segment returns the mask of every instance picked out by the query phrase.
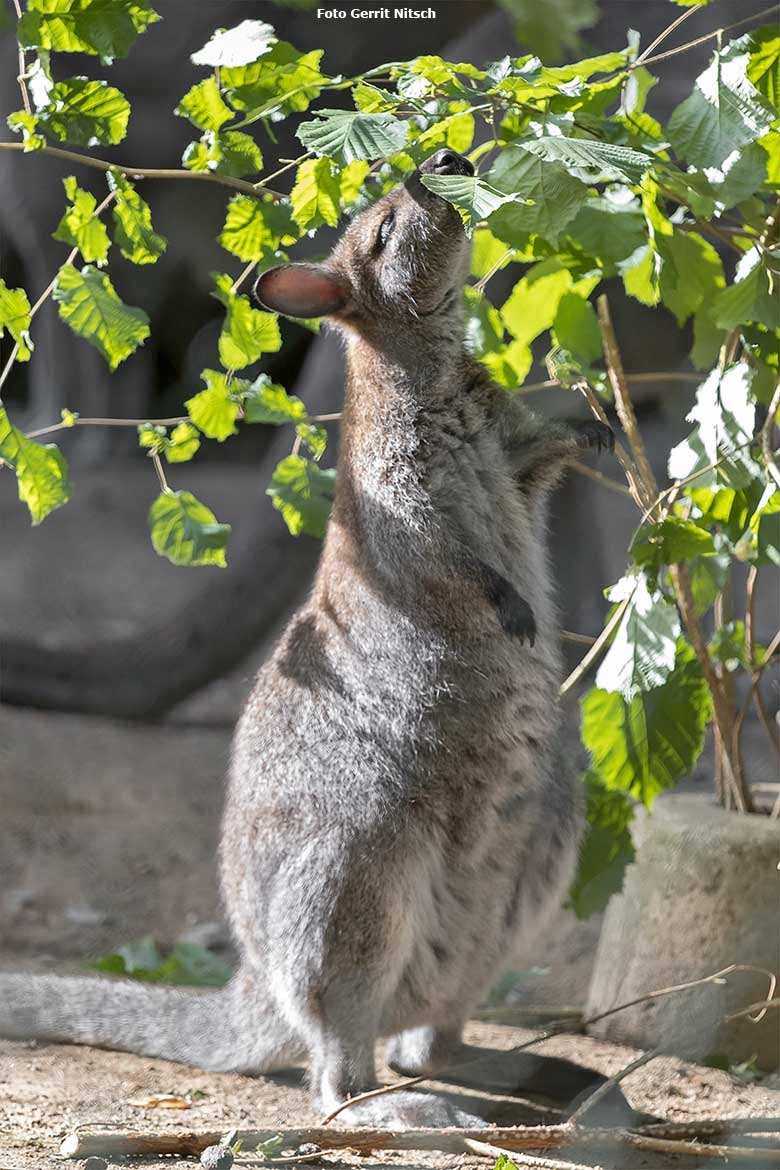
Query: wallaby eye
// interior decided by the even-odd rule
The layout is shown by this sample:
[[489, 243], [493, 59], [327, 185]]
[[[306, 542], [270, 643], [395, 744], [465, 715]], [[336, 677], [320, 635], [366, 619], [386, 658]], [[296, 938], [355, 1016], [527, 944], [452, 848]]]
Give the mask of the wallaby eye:
[[379, 228], [376, 244], [377, 251], [381, 251], [385, 246], [392, 232], [396, 218], [395, 211], [391, 210], [384, 218]]

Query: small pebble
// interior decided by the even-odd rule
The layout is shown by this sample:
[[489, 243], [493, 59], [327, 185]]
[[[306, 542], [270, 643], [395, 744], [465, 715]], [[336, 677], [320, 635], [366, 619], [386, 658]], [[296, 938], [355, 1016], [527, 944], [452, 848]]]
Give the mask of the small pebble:
[[94, 1156], [90, 1156], [79, 1163], [80, 1170], [107, 1170], [108, 1163], [102, 1157]]
[[234, 1159], [232, 1149], [226, 1145], [214, 1145], [204, 1149], [200, 1156], [200, 1161], [205, 1170], [230, 1170]]

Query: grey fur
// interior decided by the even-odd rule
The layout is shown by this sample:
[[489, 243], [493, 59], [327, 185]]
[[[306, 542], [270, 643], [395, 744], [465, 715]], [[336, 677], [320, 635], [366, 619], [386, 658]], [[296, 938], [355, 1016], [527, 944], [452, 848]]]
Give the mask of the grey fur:
[[[241, 971], [226, 991], [201, 994], [102, 980], [0, 975], [0, 1033], [119, 1047], [216, 1069], [262, 1072], [308, 1057], [314, 1099], [324, 1111], [374, 1084], [374, 1044], [380, 1036], [394, 1037], [388, 1053], [402, 1072], [427, 1071], [458, 1051], [463, 1023], [518, 947], [532, 938], [564, 896], [574, 867], [582, 814], [574, 769], [558, 754], [558, 693], [561, 659], [545, 537], [545, 496], [582, 443], [604, 440], [540, 421], [496, 385], [463, 349], [459, 290], [467, 274], [468, 249], [458, 215], [420, 183], [419, 174], [355, 219], [323, 269], [288, 270], [260, 280], [258, 294], [273, 307], [283, 294], [287, 312], [321, 295], [346, 341], [348, 378], [336, 501], [311, 598], [293, 617], [273, 656], [259, 674], [235, 733], [221, 850], [223, 894], [242, 955]], [[477, 1122], [431, 1094], [402, 1092], [351, 1106], [342, 1121], [399, 1126]], [[504, 619], [522, 598], [532, 613], [537, 637], [530, 647]], [[383, 250], [377, 245], [378, 228], [392, 209], [396, 220]], [[438, 154], [423, 169], [463, 168]]]

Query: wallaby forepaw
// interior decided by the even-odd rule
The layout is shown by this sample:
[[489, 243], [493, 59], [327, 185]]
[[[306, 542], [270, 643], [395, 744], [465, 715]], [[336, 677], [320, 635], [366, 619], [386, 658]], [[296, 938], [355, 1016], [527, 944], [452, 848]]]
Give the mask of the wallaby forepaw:
[[534, 615], [530, 606], [509, 583], [499, 599], [497, 609], [499, 620], [504, 631], [511, 637], [517, 638], [522, 642], [528, 641], [531, 646], [535, 644], [536, 632], [536, 625]]
[[349, 1125], [363, 1125], [379, 1129], [405, 1129], [457, 1127], [462, 1128], [484, 1128], [487, 1124], [483, 1118], [463, 1111], [444, 1098], [436, 1095], [419, 1092], [401, 1091], [386, 1094], [360, 1102], [344, 1110], [339, 1116], [339, 1123]]
[[613, 451], [615, 444], [615, 435], [610, 425], [591, 419], [577, 425], [577, 443], [582, 449], [601, 451]]

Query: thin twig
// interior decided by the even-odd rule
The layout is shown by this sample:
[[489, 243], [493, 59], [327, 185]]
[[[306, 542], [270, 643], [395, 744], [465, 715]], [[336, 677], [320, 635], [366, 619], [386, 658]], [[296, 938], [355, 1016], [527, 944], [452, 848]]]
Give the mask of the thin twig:
[[647, 458], [638, 428], [637, 420], [629, 392], [623, 368], [621, 356], [613, 326], [607, 296], [603, 294], [597, 298], [598, 321], [601, 330], [604, 355], [608, 375], [614, 394], [616, 410], [630, 447], [638, 473], [639, 485], [646, 506], [659, 493], [654, 474]]
[[608, 1079], [590, 1094], [586, 1098], [568, 1118], [569, 1122], [574, 1125], [581, 1123], [583, 1117], [609, 1094], [625, 1078], [657, 1057], [660, 1053], [660, 1049], [656, 1048], [643, 1053], [628, 1065]]
[[[677, 47], [656, 55], [645, 57], [641, 64], [645, 65], [669, 58], [686, 51], [710, 40], [719, 37], [723, 33], [777, 12], [777, 3], [769, 7], [742, 19], [717, 29]], [[628, 66], [629, 70], [636, 68], [640, 62], [638, 61]]]
[[153, 464], [160, 486], [162, 492], [167, 493], [171, 491], [165, 475], [160, 456], [157, 452], [151, 451], [149, 454]]
[[562, 696], [566, 694], [577, 684], [603, 652], [613, 632], [621, 620], [628, 605], [628, 598], [620, 602], [609, 621], [593, 644], [588, 652], [559, 688], [559, 694]]
[[[181, 179], [213, 183], [257, 197], [263, 194], [269, 194], [276, 200], [284, 198], [283, 194], [265, 186], [261, 183], [253, 184], [243, 180], [212, 172], [200, 172], [174, 168], [154, 168], [132, 167], [95, 158], [91, 156], [46, 145], [33, 152], [26, 152], [29, 156], [46, 154], [106, 172], [114, 170], [131, 179]], [[0, 149], [24, 152], [24, 144], [15, 142], [0, 142]]]
[[697, 11], [695, 8], [691, 8], [681, 14], [657, 36], [637, 58], [634, 64], [635, 67], [644, 63], [658, 46], [687, 19]]
[[572, 470], [599, 483], [603, 487], [619, 494], [632, 497], [630, 489], [625, 485], [615, 480], [601, 472], [582, 463], [577, 462], [571, 465]]
[[253, 260], [247, 265], [231, 286], [231, 292], [235, 294], [256, 267], [257, 261]]
[[578, 644], [590, 646], [594, 645], [596, 641], [595, 637], [565, 630], [562, 630], [560, 635], [562, 640]]
[[[19, 73], [17, 78], [20, 88], [24, 109], [27, 114], [32, 114], [32, 107], [25, 79], [26, 69], [25, 51], [19, 43], [18, 45], [18, 55]], [[19, 0], [12, 0], [12, 2], [18, 22], [22, 20], [22, 12]]]

